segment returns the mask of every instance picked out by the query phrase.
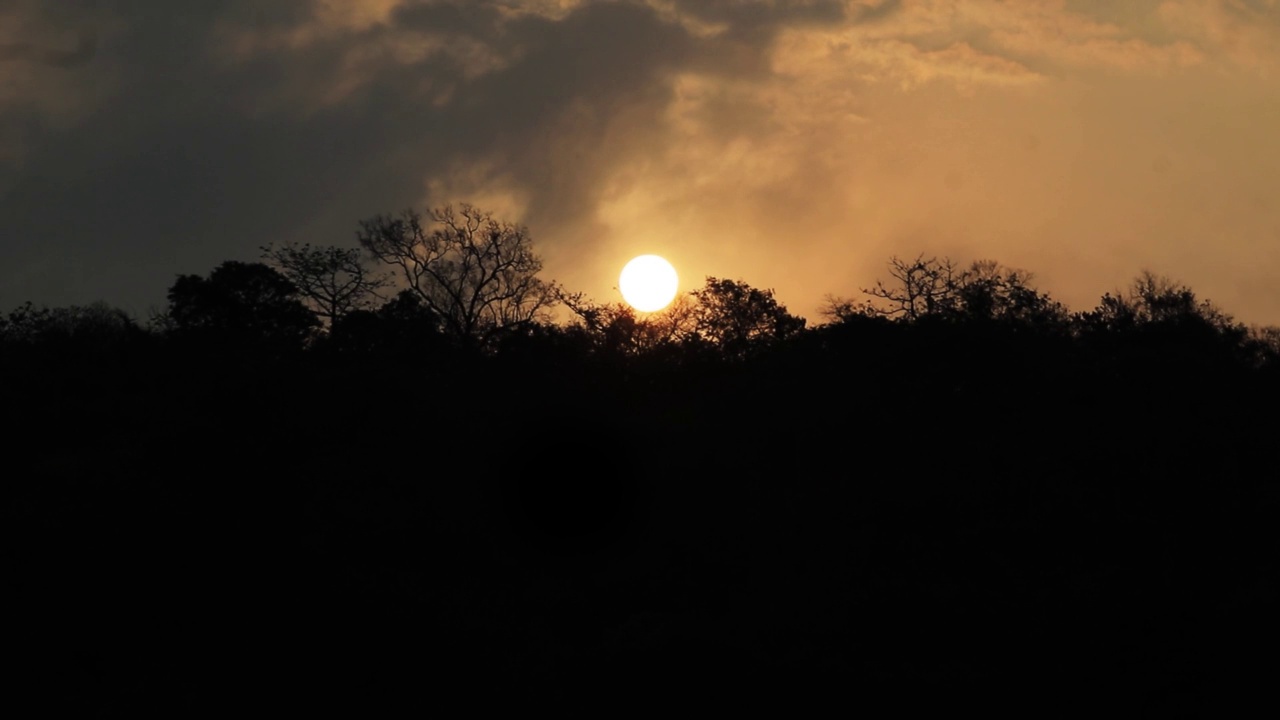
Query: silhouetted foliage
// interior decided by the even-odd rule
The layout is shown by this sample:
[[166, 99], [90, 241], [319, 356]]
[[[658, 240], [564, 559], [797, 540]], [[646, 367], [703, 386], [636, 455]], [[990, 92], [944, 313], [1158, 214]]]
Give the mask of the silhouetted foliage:
[[1144, 271], [1125, 292], [1104, 295], [1096, 309], [1078, 314], [1075, 324], [1084, 341], [1115, 356], [1141, 365], [1154, 373], [1159, 367], [1171, 371], [1186, 364], [1224, 366], [1266, 362], [1258, 353], [1261, 347], [1251, 343], [1249, 330], [1207, 300], [1199, 299], [1189, 287]]
[[993, 261], [976, 261], [965, 269], [949, 258], [940, 259], [920, 256], [910, 262], [894, 257], [889, 264], [890, 282], [878, 281], [874, 287], [862, 291], [873, 299], [860, 303], [829, 295], [823, 315], [835, 321], [844, 320], [856, 315], [880, 316], [912, 322], [927, 318], [960, 321], [985, 321], [1050, 330], [1064, 329], [1069, 318], [1065, 308], [1031, 286], [1031, 275], [1024, 271], [1006, 268]]
[[406, 210], [397, 217], [379, 216], [361, 222], [358, 240], [373, 256], [397, 269], [402, 279], [444, 323], [447, 332], [459, 338], [484, 343], [497, 333], [543, 320], [559, 296], [556, 286], [537, 277], [543, 265], [534, 251], [528, 231], [524, 227], [495, 219], [491, 214], [464, 203], [457, 212], [450, 206], [431, 210], [426, 218], [435, 226], [424, 225], [422, 216], [414, 210]]
[[[1280, 328], [1246, 329], [1180, 284], [1146, 274], [1090, 311], [1068, 316], [1020, 270], [925, 259], [891, 263], [891, 277], [860, 303], [830, 297], [826, 323], [810, 328], [766, 290], [715, 277], [662, 312], [647, 314], [561, 292], [573, 320], [553, 325], [526, 301], [510, 313], [444, 314], [450, 291], [425, 275], [386, 302], [328, 306], [333, 322], [323, 335], [296, 285], [267, 265], [230, 262], [173, 283], [163, 335], [150, 334], [113, 307], [18, 308], [0, 318], [0, 419], [6, 430], [6, 519], [22, 540], [8, 574], [14, 616], [35, 630], [16, 653], [38, 669], [45, 697], [116, 710], [148, 700], [203, 708], [212, 696], [240, 705], [274, 693], [295, 709], [330, 710], [343, 694], [364, 715], [378, 699], [435, 706], [446, 695], [539, 702], [633, 697], [637, 686], [667, 705], [693, 694], [829, 701], [851, 697], [871, 712], [917, 695], [946, 706], [1013, 694], [1020, 711], [1077, 697], [1097, 707], [1126, 692], [1141, 709], [1190, 709], [1185, 689], [1221, 674], [1271, 681], [1249, 653], [1216, 653], [1213, 668], [1177, 628], [1210, 611], [1226, 637], [1253, 638], [1276, 603], [1274, 443], [1280, 428]], [[435, 269], [459, 273], [463, 256], [447, 256]], [[431, 234], [401, 217], [406, 237]]]
[[372, 309], [381, 298], [379, 292], [391, 284], [388, 276], [368, 268], [359, 248], [321, 247], [309, 245], [286, 244], [281, 246], [269, 245], [262, 248], [262, 257], [269, 262], [294, 285], [319, 318], [329, 325], [354, 311]]
[[168, 318], [177, 336], [233, 346], [269, 346], [280, 349], [299, 349], [312, 335], [318, 324], [314, 315], [299, 299], [296, 286], [276, 270], [264, 264], [227, 261], [215, 268], [207, 278], [195, 275], [180, 276], [170, 288]]
[[440, 317], [426, 305], [418, 294], [406, 289], [401, 291], [392, 299], [375, 310], [357, 310], [341, 315], [332, 327], [327, 343], [329, 348], [341, 352], [355, 352], [405, 356], [421, 358], [424, 354], [441, 351], [450, 343], [442, 328], [443, 323]]
[[580, 294], [561, 296], [561, 302], [577, 316], [580, 330], [586, 335], [594, 351], [609, 356], [624, 356], [647, 355], [672, 351], [693, 336], [696, 331], [696, 306], [688, 295], [679, 295], [665, 309], [652, 313], [640, 313], [625, 303], [596, 304], [583, 298]]
[[1178, 327], [1188, 329], [1195, 327], [1218, 332], [1237, 332], [1242, 329], [1228, 316], [1207, 300], [1199, 300], [1190, 288], [1149, 272], [1143, 272], [1125, 293], [1105, 294], [1096, 309], [1081, 314], [1080, 321], [1090, 329], [1111, 332], [1126, 332], [1145, 326]]
[[1267, 326], [1251, 328], [1248, 334], [1247, 344], [1256, 366], [1280, 369], [1280, 326]]
[[785, 306], [777, 302], [772, 289], [763, 290], [752, 287], [745, 282], [707, 277], [704, 287], [690, 292], [695, 302], [693, 313], [694, 331], [699, 339], [716, 347], [728, 358], [743, 358], [755, 351], [795, 337], [804, 330], [806, 319], [790, 314]]
[[1024, 271], [1006, 268], [993, 261], [977, 261], [959, 276], [956, 290], [957, 301], [950, 311], [961, 319], [993, 321], [1050, 331], [1059, 330], [1067, 326], [1068, 314], [1063, 306], [1031, 286], [1032, 275]]
[[25, 345], [34, 343], [40, 340], [48, 325], [52, 314], [48, 308], [38, 308], [29, 301], [9, 312], [7, 317], [0, 317], [0, 338], [6, 343], [12, 345]]
[[69, 343], [102, 351], [118, 348], [142, 335], [143, 331], [129, 314], [122, 310], [100, 301], [86, 306], [74, 306], [54, 309], [50, 314], [46, 333]]
[[[878, 280], [874, 288], [862, 289], [864, 293], [884, 303], [878, 304], [871, 302], [858, 306], [866, 313], [911, 321], [952, 311], [959, 303], [958, 293], [959, 279], [962, 273], [955, 262], [949, 259], [940, 260], [920, 256], [909, 263], [896, 257], [890, 259], [889, 270], [891, 280], [887, 283]], [[843, 314], [849, 314], [849, 306], [844, 306]]]
[[7, 318], [0, 317], [0, 344], [6, 344], [97, 355], [119, 351], [147, 334], [127, 312], [99, 301], [88, 305], [53, 308], [37, 308], [29, 302], [10, 312]]

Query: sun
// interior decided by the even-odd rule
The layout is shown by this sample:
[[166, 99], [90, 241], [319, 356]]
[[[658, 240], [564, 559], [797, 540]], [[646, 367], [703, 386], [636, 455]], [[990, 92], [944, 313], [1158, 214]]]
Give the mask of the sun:
[[655, 312], [664, 308], [675, 298], [678, 288], [678, 277], [674, 268], [668, 261], [657, 255], [641, 255], [631, 260], [624, 266], [619, 279], [619, 288], [626, 302], [637, 310], [644, 312]]

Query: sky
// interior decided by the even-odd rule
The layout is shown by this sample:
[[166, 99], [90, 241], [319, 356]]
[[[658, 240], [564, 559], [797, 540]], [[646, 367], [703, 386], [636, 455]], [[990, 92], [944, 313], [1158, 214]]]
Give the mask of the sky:
[[890, 257], [945, 256], [964, 262], [986, 258], [1032, 272], [1037, 285], [1074, 309], [1088, 309], [1147, 269], [1186, 284], [1245, 323], [1280, 324], [1280, 0], [201, 0], [0, 0], [0, 312], [27, 301], [53, 306], [105, 301], [143, 317], [163, 306], [166, 291], [178, 274], [206, 274], [224, 260], [254, 261], [267, 242], [353, 246], [361, 218], [466, 201], [528, 226], [549, 278], [600, 301], [617, 301], [617, 273], [634, 254], [658, 253], [673, 261], [687, 290], [713, 275], [772, 289], [791, 310], [817, 321], [826, 294], [854, 296], [885, 274]]

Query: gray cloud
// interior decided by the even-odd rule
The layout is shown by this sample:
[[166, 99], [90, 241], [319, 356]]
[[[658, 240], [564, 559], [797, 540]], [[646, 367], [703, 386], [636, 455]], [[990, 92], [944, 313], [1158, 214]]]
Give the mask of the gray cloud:
[[72, 68], [90, 62], [96, 51], [97, 37], [89, 31], [81, 35], [74, 49], [41, 48], [29, 43], [20, 43], [0, 44], [0, 62], [13, 61], [27, 61], [59, 68]]
[[[741, 0], [677, 0], [674, 4], [678, 11], [706, 22], [725, 24], [730, 32], [750, 36], [762, 33], [771, 34], [781, 27], [815, 23], [820, 24], [834, 24], [846, 18], [847, 4], [841, 0], [794, 0], [790, 2], [745, 2]], [[875, 14], [881, 8], [860, 7], [856, 10], [860, 14]]]

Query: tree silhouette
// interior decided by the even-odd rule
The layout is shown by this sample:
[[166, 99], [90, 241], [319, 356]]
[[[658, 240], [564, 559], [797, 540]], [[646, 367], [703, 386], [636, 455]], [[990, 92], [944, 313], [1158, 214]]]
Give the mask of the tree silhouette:
[[1250, 350], [1254, 357], [1256, 365], [1275, 368], [1280, 366], [1280, 326], [1264, 326], [1251, 328], [1248, 334], [1248, 339]]
[[0, 317], [0, 340], [9, 345], [27, 345], [37, 342], [49, 324], [52, 313], [48, 308], [37, 307], [29, 301], [11, 311], [6, 317]]
[[263, 259], [271, 262], [278, 271], [291, 281], [316, 314], [329, 326], [352, 311], [371, 309], [379, 298], [379, 291], [389, 285], [390, 278], [382, 274], [377, 274], [367, 268], [359, 248], [323, 247], [290, 243], [281, 246], [269, 245], [261, 248]]
[[428, 218], [435, 227], [424, 226], [421, 214], [409, 209], [394, 217], [380, 215], [361, 222], [357, 240], [375, 257], [397, 268], [403, 280], [442, 320], [448, 333], [482, 345], [496, 333], [545, 319], [547, 311], [557, 302], [557, 287], [537, 277], [543, 265], [534, 251], [527, 228], [495, 219], [491, 214], [464, 203], [456, 213], [450, 205], [429, 211]]
[[874, 288], [862, 289], [863, 293], [883, 302], [878, 304], [873, 301], [860, 307], [863, 311], [872, 314], [913, 321], [926, 316], [936, 315], [954, 307], [957, 301], [958, 276], [962, 273], [956, 263], [946, 258], [941, 260], [919, 256], [909, 263], [895, 256], [889, 262], [889, 274], [892, 279], [888, 284], [878, 279]]
[[1091, 346], [1128, 359], [1148, 372], [1157, 367], [1169, 369], [1181, 368], [1187, 364], [1220, 366], [1233, 363], [1266, 364], [1265, 346], [1250, 342], [1250, 330], [1207, 300], [1199, 299], [1191, 289], [1168, 278], [1145, 271], [1135, 279], [1127, 290], [1103, 296], [1096, 309], [1075, 315], [1075, 325], [1083, 340]]
[[376, 310], [356, 310], [340, 316], [331, 328], [327, 342], [329, 348], [342, 352], [381, 353], [390, 355], [417, 356], [440, 348], [446, 339], [442, 332], [440, 317], [426, 306], [415, 292], [405, 289]]
[[[872, 310], [833, 298], [831, 322], [810, 330], [768, 291], [716, 277], [658, 314], [563, 296], [577, 322], [508, 324], [478, 351], [411, 287], [379, 306], [338, 312], [322, 337], [297, 285], [266, 265], [231, 262], [172, 283], [166, 337], [141, 336], [127, 315], [106, 305], [48, 309], [24, 305], [0, 319], [0, 417], [6, 429], [6, 519], [27, 539], [10, 564], [16, 614], [41, 632], [16, 646], [58, 697], [70, 687], [95, 707], [131, 704], [140, 693], [176, 706], [206, 702], [228, 663], [270, 680], [254, 691], [278, 687], [291, 703], [322, 680], [347, 689], [358, 708], [428, 675], [466, 695], [586, 686], [614, 699], [658, 665], [677, 689], [738, 689], [747, 678], [791, 698], [822, 686], [854, 691], [870, 707], [879, 687], [894, 704], [910, 688], [953, 704], [957, 688], [1022, 687], [1028, 704], [1094, 687], [1135, 687], [1142, 707], [1203, 675], [1195, 649], [1165, 630], [1206, 607], [1227, 607], [1230, 636], [1253, 637], [1274, 608], [1276, 494], [1269, 473], [1280, 428], [1280, 330], [1241, 327], [1184, 286], [1147, 274], [1055, 334], [1024, 331], [1060, 327], [1059, 309], [1018, 270], [926, 261], [901, 263], [911, 288], [886, 280]], [[1270, 668], [1244, 652], [1226, 671], [1265, 684]], [[272, 654], [245, 655], [244, 646], [274, 637]], [[891, 473], [864, 470], [878, 458], [890, 458]], [[262, 607], [295, 609], [285, 623]], [[245, 613], [235, 607], [245, 592], [257, 598]]]
[[772, 289], [760, 290], [740, 281], [707, 277], [704, 287], [690, 292], [696, 304], [693, 311], [694, 330], [698, 338], [719, 348], [729, 358], [742, 358], [758, 347], [797, 336], [804, 329], [806, 322], [804, 318], [792, 315], [776, 300]]
[[665, 308], [657, 312], [640, 314], [633, 308], [623, 303], [596, 304], [583, 298], [580, 294], [563, 294], [559, 300], [578, 316], [579, 326], [589, 337], [593, 348], [598, 352], [613, 355], [634, 355], [651, 353], [658, 350], [677, 346], [692, 336], [696, 328], [696, 307], [689, 295], [681, 295]]
[[227, 261], [215, 268], [207, 278], [194, 275], [179, 276], [168, 292], [169, 307], [167, 315], [173, 331], [179, 335], [236, 344], [270, 344], [285, 347], [300, 347], [318, 325], [315, 316], [299, 299], [296, 286], [276, 270], [264, 264]]
[[1098, 307], [1080, 315], [1080, 321], [1098, 330], [1125, 331], [1142, 326], [1156, 325], [1177, 326], [1195, 325], [1223, 330], [1236, 328], [1233, 319], [1207, 300], [1200, 300], [1191, 289], [1168, 278], [1144, 271], [1133, 282], [1127, 291], [1104, 295]]
[[88, 305], [51, 308], [37, 308], [29, 302], [9, 313], [8, 318], [0, 317], [0, 341], [14, 345], [75, 348], [79, 351], [98, 352], [116, 349], [143, 336], [145, 332], [129, 314], [102, 301], [98, 301]]
[[829, 319], [840, 320], [859, 314], [914, 321], [926, 318], [965, 321], [998, 321], [1045, 329], [1064, 326], [1068, 317], [1065, 307], [1031, 286], [1031, 273], [1004, 267], [992, 260], [975, 261], [965, 269], [950, 258], [918, 258], [909, 262], [896, 257], [891, 258], [889, 265], [890, 282], [877, 280], [876, 286], [862, 290], [872, 300], [859, 304], [842, 298], [829, 296], [823, 312]]
[[947, 307], [947, 312], [960, 319], [999, 321], [1050, 330], [1059, 328], [1067, 322], [1068, 314], [1062, 305], [1034, 288], [1031, 284], [1033, 276], [1025, 271], [1007, 268], [994, 261], [985, 260], [975, 262], [956, 278], [956, 301]]

